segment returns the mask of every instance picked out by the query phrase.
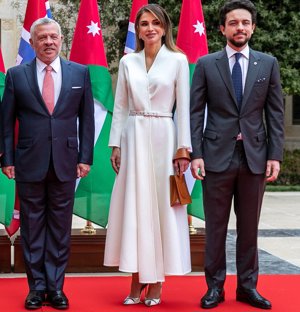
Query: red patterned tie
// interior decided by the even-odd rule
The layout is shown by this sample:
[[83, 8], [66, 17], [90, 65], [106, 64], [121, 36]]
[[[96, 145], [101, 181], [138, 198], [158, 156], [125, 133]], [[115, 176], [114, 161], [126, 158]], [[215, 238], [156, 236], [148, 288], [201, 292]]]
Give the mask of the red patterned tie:
[[45, 67], [46, 72], [44, 78], [42, 92], [42, 96], [44, 100], [50, 114], [52, 114], [52, 113], [54, 109], [54, 81], [51, 73], [52, 71], [52, 67], [49, 65]]

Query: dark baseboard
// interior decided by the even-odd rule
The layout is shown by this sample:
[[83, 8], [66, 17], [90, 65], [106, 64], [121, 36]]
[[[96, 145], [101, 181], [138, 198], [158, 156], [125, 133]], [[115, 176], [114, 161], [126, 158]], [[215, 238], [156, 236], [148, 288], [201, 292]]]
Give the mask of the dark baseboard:
[[[105, 245], [106, 229], [97, 229], [95, 234], [92, 235], [82, 234], [80, 229], [72, 229], [71, 248], [71, 252], [67, 270], [70, 273], [85, 273], [118, 272], [117, 267], [107, 267], [103, 266], [104, 249]], [[205, 238], [204, 229], [198, 229], [196, 234], [190, 235], [192, 271], [203, 271], [204, 263], [204, 256]], [[20, 237], [17, 237], [14, 242], [14, 263], [13, 272], [18, 273], [25, 272], [20, 241]]]

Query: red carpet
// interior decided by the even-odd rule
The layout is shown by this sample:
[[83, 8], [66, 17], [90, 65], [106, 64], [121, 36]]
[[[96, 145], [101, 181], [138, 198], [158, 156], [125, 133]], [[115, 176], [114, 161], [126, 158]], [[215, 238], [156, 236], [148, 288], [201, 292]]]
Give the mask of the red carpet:
[[[126, 296], [129, 289], [130, 281], [130, 277], [121, 277], [117, 276], [109, 277], [67, 277], [65, 283], [65, 291], [70, 300], [70, 312], [168, 312], [195, 312], [206, 311], [199, 307], [199, 301], [201, 296], [205, 293], [206, 289], [205, 281], [203, 276], [168, 277], [164, 285], [162, 295], [162, 302], [159, 306], [149, 308], [141, 304], [133, 306], [123, 306], [122, 301]], [[258, 290], [271, 301], [273, 305], [272, 312], [300, 312], [300, 275], [266, 275], [260, 276]], [[1, 312], [25, 312], [24, 301], [28, 291], [27, 283], [25, 278], [0, 278], [0, 297], [1, 295], [0, 308]], [[240, 312], [263, 311], [240, 302], [235, 301], [236, 276], [228, 276], [225, 286], [225, 302], [210, 311], [223, 312]], [[42, 312], [59, 311], [46, 306], [41, 309], [34, 311]]]

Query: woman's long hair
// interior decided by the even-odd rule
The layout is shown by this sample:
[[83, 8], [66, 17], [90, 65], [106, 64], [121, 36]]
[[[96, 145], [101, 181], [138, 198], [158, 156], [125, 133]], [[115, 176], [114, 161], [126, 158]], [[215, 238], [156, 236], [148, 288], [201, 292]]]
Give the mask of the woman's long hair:
[[163, 8], [156, 4], [149, 4], [145, 6], [144, 6], [138, 11], [135, 22], [136, 47], [135, 52], [139, 52], [144, 49], [144, 42], [143, 40], [139, 38], [139, 23], [142, 15], [146, 12], [153, 14], [161, 23], [165, 32], [165, 34], [162, 38], [162, 43], [164, 43], [169, 50], [176, 52], [182, 52], [176, 46], [173, 39], [172, 32], [172, 24], [170, 19], [167, 13]]

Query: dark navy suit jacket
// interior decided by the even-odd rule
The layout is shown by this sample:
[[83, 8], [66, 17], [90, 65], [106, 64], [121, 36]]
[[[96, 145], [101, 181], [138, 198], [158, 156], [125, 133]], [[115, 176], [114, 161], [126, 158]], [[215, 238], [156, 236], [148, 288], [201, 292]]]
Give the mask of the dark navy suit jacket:
[[[36, 182], [45, 179], [51, 159], [57, 176], [60, 181], [70, 181], [77, 178], [77, 163], [83, 163], [91, 165], [93, 160], [94, 132], [94, 106], [88, 67], [61, 59], [62, 79], [61, 91], [52, 115], [49, 114], [38, 86], [35, 58], [31, 63], [19, 65], [8, 70], [6, 77], [6, 85], [3, 97], [1, 113], [2, 113], [3, 145], [4, 153], [1, 166], [15, 166], [16, 182]], [[19, 128], [17, 144], [14, 144], [15, 121], [18, 120]]]

